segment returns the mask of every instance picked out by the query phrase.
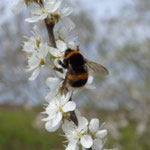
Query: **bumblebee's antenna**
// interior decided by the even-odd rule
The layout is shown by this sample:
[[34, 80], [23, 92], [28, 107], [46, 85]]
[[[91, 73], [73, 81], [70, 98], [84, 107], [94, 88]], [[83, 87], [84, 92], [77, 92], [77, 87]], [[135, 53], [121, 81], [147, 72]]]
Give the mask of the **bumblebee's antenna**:
[[77, 51], [79, 51], [80, 50], [78, 45], [77, 47]]

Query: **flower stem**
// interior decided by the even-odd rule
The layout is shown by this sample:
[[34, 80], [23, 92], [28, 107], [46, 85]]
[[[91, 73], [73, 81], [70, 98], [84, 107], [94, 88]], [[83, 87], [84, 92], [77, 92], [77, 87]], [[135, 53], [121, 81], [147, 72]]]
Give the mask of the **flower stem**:
[[45, 63], [45, 67], [46, 66], [52, 69], [55, 67], [51, 65]]

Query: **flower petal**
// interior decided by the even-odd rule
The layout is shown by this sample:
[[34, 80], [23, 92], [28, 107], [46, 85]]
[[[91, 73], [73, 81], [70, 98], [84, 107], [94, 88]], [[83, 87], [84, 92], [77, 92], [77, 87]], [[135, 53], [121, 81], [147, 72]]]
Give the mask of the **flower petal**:
[[[56, 114], [56, 111], [55, 106], [53, 106], [49, 104], [50, 105], [46, 108], [46, 112], [48, 116], [48, 118], [52, 119], [55, 118]], [[50, 101], [50, 103], [51, 103], [51, 102]]]
[[55, 91], [59, 86], [60, 85], [60, 81], [59, 78], [56, 78], [50, 77], [46, 80], [46, 84], [50, 89], [51, 91]]
[[58, 49], [62, 52], [64, 52], [67, 48], [66, 42], [65, 44], [63, 41], [59, 40], [57, 40], [56, 43]]
[[105, 130], [99, 130], [96, 134], [95, 136], [98, 138], [104, 138], [107, 134], [107, 130], [103, 129]]
[[92, 149], [97, 150], [101, 150], [103, 148], [103, 144], [101, 140], [99, 139], [95, 139], [93, 142], [93, 144]]
[[50, 121], [48, 121], [45, 125], [46, 130], [49, 132], [53, 132], [57, 130], [60, 126], [61, 122], [55, 126], [52, 126], [52, 122]]
[[59, 32], [59, 36], [64, 39], [66, 39], [68, 35], [68, 31], [67, 28], [65, 28], [64, 26], [62, 27], [58, 30]]
[[93, 82], [93, 76], [89, 76], [88, 79], [87, 83], [90, 84]]
[[50, 2], [46, 4], [48, 5], [44, 4], [45, 9], [50, 13], [55, 13], [53, 12], [57, 11], [58, 7], [59, 9], [61, 5], [61, 0], [60, 0], [56, 2], [55, 0], [55, 3], [50, 3]]
[[[54, 61], [53, 62], [56, 67], [61, 68], [62, 67], [59, 63], [60, 59], [56, 59], [58, 58], [54, 59]], [[62, 60], [61, 59], [61, 61], [62, 61]]]
[[50, 102], [51, 101], [53, 97], [53, 93], [51, 92], [50, 92], [45, 96], [45, 100], [48, 102]]
[[51, 47], [50, 46], [49, 51], [54, 57], [57, 57], [61, 55], [61, 54], [60, 50], [56, 48]]
[[91, 120], [90, 123], [89, 127], [90, 131], [90, 132], [95, 133], [97, 130], [98, 132], [99, 126], [99, 120], [96, 118], [95, 118]]
[[76, 104], [72, 101], [68, 102], [67, 102], [62, 109], [63, 109], [64, 112], [67, 112], [75, 110], [76, 106]]
[[26, 18], [25, 20], [26, 22], [33, 23], [38, 21], [39, 20], [39, 16], [33, 16], [29, 18]]
[[28, 7], [32, 15], [39, 16], [41, 15], [43, 11], [42, 11], [41, 7], [37, 4], [33, 3], [35, 4], [31, 3], [30, 4]]
[[40, 72], [40, 68], [38, 68], [34, 70], [30, 78], [28, 79], [31, 80], [35, 80], [39, 74]]
[[61, 12], [61, 16], [64, 17], [69, 16], [72, 12], [73, 11], [72, 7], [66, 7], [68, 8], [63, 8]]
[[42, 13], [39, 18], [39, 20], [45, 20], [43, 19], [47, 18], [48, 14], [46, 13]]
[[68, 95], [63, 95], [62, 98], [62, 104], [64, 104], [68, 102], [72, 94], [72, 91], [70, 91], [66, 94]]
[[37, 55], [38, 55], [39, 58], [45, 59], [46, 55], [47, 57], [48, 52], [48, 48], [46, 47], [49, 47], [45, 44], [41, 43], [38, 51], [39, 51]]
[[76, 48], [76, 44], [72, 41], [69, 41], [67, 42], [68, 48], [75, 49]]
[[76, 140], [69, 142], [68, 146], [67, 146], [66, 150], [76, 150], [77, 142], [77, 140]]
[[91, 137], [92, 136], [87, 135], [83, 135], [81, 138], [81, 141], [80, 141], [83, 147], [88, 148], [89, 148], [93, 145], [93, 141]]
[[54, 127], [58, 125], [59, 124], [60, 124], [62, 117], [62, 113], [58, 112], [54, 118], [53, 117], [52, 123], [52, 127]]
[[68, 31], [70, 31], [75, 28], [75, 25], [72, 20], [67, 17], [63, 17], [65, 18], [62, 18], [62, 22], [65, 27], [66, 27]]
[[78, 129], [81, 130], [86, 129], [88, 124], [88, 120], [84, 117], [80, 117], [82, 116], [78, 117], [78, 123], [79, 121]]

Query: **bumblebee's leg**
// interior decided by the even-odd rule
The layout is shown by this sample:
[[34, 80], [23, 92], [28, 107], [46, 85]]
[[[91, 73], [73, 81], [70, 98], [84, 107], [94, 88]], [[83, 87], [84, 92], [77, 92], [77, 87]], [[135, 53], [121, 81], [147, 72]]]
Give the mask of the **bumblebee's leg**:
[[[63, 73], [63, 69], [61, 68], [59, 68], [55, 66], [54, 65], [53, 69], [61, 73]], [[63, 68], [62, 64], [63, 63], [59, 60], [58, 59], [58, 64], [60, 64]]]
[[58, 89], [57, 93], [54, 94], [54, 96], [57, 96], [58, 94], [62, 94], [60, 95], [65, 94], [66, 95], [68, 91], [67, 84], [68, 80], [67, 82], [67, 78], [65, 78], [63, 82], [61, 87]]
[[68, 91], [67, 85], [68, 83], [68, 79], [66, 77], [64, 81], [63, 81], [62, 85], [59, 90], [59, 91], [61, 94], [65, 94], [66, 95]]
[[67, 69], [67, 65], [60, 60], [58, 60], [58, 62], [63, 68]]
[[54, 67], [53, 69], [61, 73], [63, 73], [63, 69], [61, 68], [59, 68], [55, 66]]
[[79, 46], [76, 47], [77, 51], [80, 51]]

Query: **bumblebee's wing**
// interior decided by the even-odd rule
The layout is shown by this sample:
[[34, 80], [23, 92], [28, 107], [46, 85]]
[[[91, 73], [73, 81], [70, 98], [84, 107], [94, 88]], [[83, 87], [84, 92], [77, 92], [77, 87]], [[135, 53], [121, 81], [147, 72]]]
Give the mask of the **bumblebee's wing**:
[[86, 59], [85, 60], [87, 65], [90, 72], [98, 74], [107, 75], [109, 74], [108, 70], [103, 66], [94, 62], [90, 61]]

